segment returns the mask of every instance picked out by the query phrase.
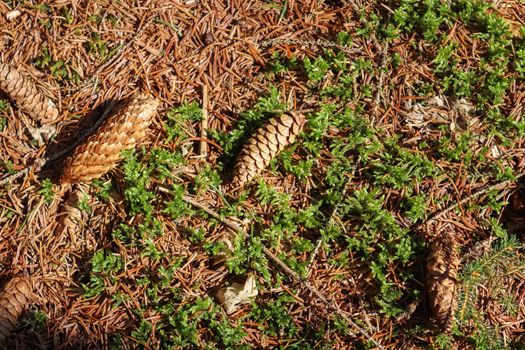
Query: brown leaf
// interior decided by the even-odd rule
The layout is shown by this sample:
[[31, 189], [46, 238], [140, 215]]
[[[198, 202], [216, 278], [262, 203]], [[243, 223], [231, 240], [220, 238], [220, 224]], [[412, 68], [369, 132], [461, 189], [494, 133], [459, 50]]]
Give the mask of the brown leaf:
[[452, 326], [452, 322], [457, 304], [456, 295], [456, 281], [459, 263], [459, 257], [456, 251], [457, 245], [453, 237], [445, 235], [435, 239], [431, 245], [427, 260], [426, 268], [427, 274], [427, 286], [430, 309], [433, 318], [436, 323], [443, 331], [448, 332]]
[[238, 310], [242, 304], [249, 303], [252, 299], [258, 295], [258, 291], [256, 285], [255, 280], [253, 276], [249, 276], [244, 283], [239, 283], [235, 282], [230, 286], [221, 288], [217, 291], [216, 296], [218, 300], [224, 308], [227, 314], [231, 314]]
[[14, 277], [6, 283], [0, 293], [0, 346], [6, 342], [16, 325], [21, 314], [24, 310], [31, 298], [32, 290], [32, 284], [30, 278], [26, 276], [17, 276]]
[[267, 122], [252, 135], [243, 147], [236, 161], [233, 174], [232, 187], [241, 187], [258, 175], [263, 169], [267, 167], [272, 159], [287, 146], [295, 141], [297, 136], [303, 128], [305, 122], [304, 115], [290, 112], [277, 117], [274, 117]]
[[40, 122], [41, 124], [53, 122], [58, 118], [59, 114], [57, 107], [52, 101], [41, 93], [32, 80], [25, 76], [15, 68], [7, 64], [0, 62], [0, 87], [19, 108], [25, 112], [36, 121]]
[[61, 182], [66, 184], [81, 183], [86, 183], [105, 174], [117, 165], [122, 151], [134, 148], [139, 141], [143, 139], [160, 102], [151, 96], [141, 93], [136, 93], [115, 114], [107, 119], [96, 133], [88, 137], [86, 141], [76, 148], [71, 156], [66, 159], [62, 176]]

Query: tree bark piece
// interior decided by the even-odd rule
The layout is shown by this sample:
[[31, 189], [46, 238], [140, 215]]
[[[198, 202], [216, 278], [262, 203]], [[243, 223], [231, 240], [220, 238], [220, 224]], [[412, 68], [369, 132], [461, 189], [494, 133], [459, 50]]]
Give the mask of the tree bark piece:
[[117, 165], [122, 151], [133, 148], [145, 137], [147, 130], [160, 103], [157, 99], [143, 93], [136, 93], [126, 101], [122, 107], [105, 121], [96, 133], [88, 137], [84, 143], [80, 144], [66, 160], [61, 180], [62, 184], [86, 183], [105, 174]]
[[0, 89], [5, 92], [16, 106], [26, 113], [36, 121], [42, 124], [51, 123], [57, 120], [59, 115], [59, 111], [53, 101], [45, 96], [37, 87], [31, 79], [25, 76], [15, 68], [5, 63], [0, 63]]
[[280, 116], [272, 118], [256, 131], [254, 135], [248, 139], [237, 158], [233, 173], [233, 178], [231, 184], [234, 187], [241, 187], [250, 181], [263, 171], [269, 164], [271, 160], [281, 152], [285, 147], [294, 142], [304, 126], [305, 120], [303, 115], [292, 112], [288, 112]]
[[0, 293], [0, 346], [3, 346], [9, 338], [17, 323], [20, 316], [25, 309], [31, 298], [32, 292], [32, 284], [30, 278], [26, 276], [18, 276], [14, 277], [6, 283]]
[[427, 287], [429, 304], [433, 320], [445, 332], [451, 331], [452, 323], [457, 304], [456, 295], [456, 286], [459, 261], [459, 257], [457, 253], [457, 244], [454, 238], [448, 235], [444, 235], [435, 239], [431, 245], [427, 260], [426, 268], [427, 272]]

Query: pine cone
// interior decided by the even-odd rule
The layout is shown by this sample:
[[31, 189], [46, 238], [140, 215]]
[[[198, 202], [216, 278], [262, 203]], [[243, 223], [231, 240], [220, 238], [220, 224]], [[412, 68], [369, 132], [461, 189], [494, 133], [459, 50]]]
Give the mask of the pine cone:
[[105, 174], [116, 166], [122, 151], [133, 148], [146, 135], [146, 131], [152, 120], [155, 112], [160, 102], [147, 94], [137, 93], [130, 98], [116, 113], [105, 121], [96, 133], [87, 138], [85, 142], [76, 148], [71, 156], [66, 159], [62, 176], [61, 182], [66, 184], [81, 183], [86, 183]]
[[70, 237], [73, 242], [75, 242], [78, 231], [82, 228], [83, 224], [83, 216], [82, 211], [78, 208], [81, 198], [82, 192], [77, 189], [73, 189], [70, 193], [68, 197], [62, 206], [61, 212], [58, 221], [55, 231], [58, 235], [65, 233]]
[[8, 281], [0, 292], [0, 346], [6, 343], [17, 323], [20, 316], [31, 298], [32, 290], [31, 280], [25, 276], [17, 276]]
[[256, 131], [255, 135], [252, 136], [243, 147], [236, 161], [233, 173], [233, 178], [231, 183], [233, 187], [240, 187], [250, 181], [260, 173], [263, 169], [267, 167], [272, 159], [288, 145], [295, 142], [296, 138], [304, 126], [305, 120], [303, 115], [290, 112], [277, 117], [272, 118]]
[[53, 122], [58, 118], [59, 114], [57, 107], [51, 100], [43, 95], [36, 86], [29, 78], [24, 76], [19, 71], [7, 64], [0, 62], [0, 89], [4, 91], [15, 104], [32, 118], [37, 121], [43, 124]]
[[427, 276], [427, 286], [430, 309], [433, 318], [438, 326], [445, 332], [450, 331], [457, 303], [456, 296], [456, 281], [459, 263], [459, 257], [456, 251], [456, 241], [450, 236], [437, 237], [431, 245], [426, 264]]

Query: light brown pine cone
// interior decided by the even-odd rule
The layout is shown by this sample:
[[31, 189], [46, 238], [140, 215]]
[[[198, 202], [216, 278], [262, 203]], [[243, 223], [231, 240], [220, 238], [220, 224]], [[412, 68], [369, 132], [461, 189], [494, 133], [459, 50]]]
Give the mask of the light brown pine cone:
[[86, 183], [101, 176], [117, 166], [122, 151], [134, 148], [146, 134], [147, 130], [160, 103], [157, 99], [143, 93], [136, 93], [113, 115], [106, 120], [95, 134], [88, 137], [86, 141], [77, 147], [71, 156], [66, 159], [62, 176], [60, 181], [65, 184]]
[[80, 229], [84, 226], [84, 220], [82, 212], [79, 208], [79, 205], [82, 198], [82, 193], [77, 187], [71, 190], [65, 202], [62, 204], [60, 214], [57, 225], [54, 231], [59, 235], [66, 233], [70, 237], [72, 241], [75, 242]]
[[288, 112], [278, 117], [274, 117], [267, 122], [260, 128], [256, 132], [247, 142], [243, 147], [237, 158], [234, 168], [231, 186], [236, 187], [241, 187], [250, 181], [265, 169], [273, 158], [279, 154], [285, 147], [294, 142], [304, 126], [305, 120], [303, 115], [292, 112]]
[[452, 323], [457, 304], [456, 295], [456, 286], [459, 263], [459, 257], [456, 251], [457, 247], [455, 239], [451, 236], [445, 235], [435, 239], [431, 245], [427, 260], [426, 268], [427, 274], [427, 287], [429, 303], [432, 317], [438, 326], [445, 332], [451, 331]]
[[0, 346], [6, 343], [17, 323], [20, 316], [25, 309], [31, 298], [32, 292], [32, 284], [30, 278], [26, 276], [17, 276], [8, 281], [0, 292]]
[[19, 108], [25, 112], [36, 121], [42, 124], [56, 121], [59, 115], [59, 112], [54, 102], [42, 94], [31, 79], [22, 75], [23, 74], [13, 67], [7, 64], [0, 62], [0, 87]]

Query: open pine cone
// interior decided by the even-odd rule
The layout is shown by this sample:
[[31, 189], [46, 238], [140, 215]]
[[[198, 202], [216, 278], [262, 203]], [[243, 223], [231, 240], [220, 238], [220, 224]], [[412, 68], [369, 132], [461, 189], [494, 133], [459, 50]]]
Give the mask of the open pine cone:
[[431, 245], [427, 260], [426, 268], [427, 274], [427, 286], [429, 303], [432, 316], [438, 326], [445, 332], [450, 331], [457, 303], [456, 296], [456, 281], [459, 263], [459, 257], [456, 251], [456, 242], [453, 237], [446, 235], [435, 239]]
[[59, 113], [57, 108], [53, 101], [43, 95], [31, 80], [13, 67], [7, 64], [0, 62], [0, 89], [4, 91], [17, 106], [35, 120], [43, 124], [53, 122], [58, 118]]
[[8, 339], [16, 325], [20, 316], [26, 307], [32, 295], [32, 285], [29, 277], [23, 276], [17, 276], [8, 281], [0, 292], [0, 346], [2, 346]]
[[79, 230], [82, 228], [84, 221], [83, 215], [81, 210], [79, 209], [79, 205], [82, 198], [82, 193], [79, 188], [75, 188], [70, 191], [69, 195], [63, 204], [62, 203], [61, 211], [55, 231], [59, 235], [65, 233], [74, 240], [77, 235]]
[[96, 133], [88, 137], [86, 141], [77, 147], [71, 156], [66, 159], [62, 176], [60, 181], [65, 184], [86, 183], [101, 176], [116, 167], [122, 151], [134, 148], [139, 141], [143, 139], [156, 111], [160, 102], [156, 99], [143, 93], [136, 93], [126, 101], [122, 107], [105, 121]]
[[270, 161], [282, 151], [285, 147], [294, 142], [304, 126], [305, 120], [303, 115], [292, 112], [288, 112], [280, 116], [272, 118], [256, 131], [249, 139], [242, 149], [237, 158], [233, 173], [233, 178], [231, 184], [234, 187], [241, 187], [258, 175], [264, 169], [269, 165]]

